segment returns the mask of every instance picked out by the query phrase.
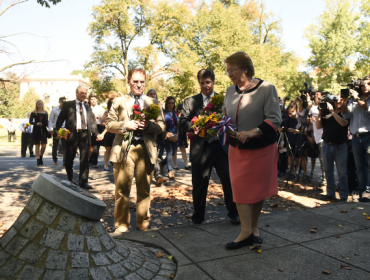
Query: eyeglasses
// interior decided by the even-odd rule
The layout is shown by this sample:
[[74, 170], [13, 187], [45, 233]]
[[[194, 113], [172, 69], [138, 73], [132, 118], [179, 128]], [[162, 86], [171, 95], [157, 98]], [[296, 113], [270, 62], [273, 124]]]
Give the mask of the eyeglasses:
[[239, 69], [240, 68], [233, 68], [235, 69], [226, 70], [225, 73], [227, 75], [233, 74], [235, 71]]
[[145, 81], [141, 81], [135, 80], [132, 82], [135, 84], [140, 84], [138, 83], [145, 84]]

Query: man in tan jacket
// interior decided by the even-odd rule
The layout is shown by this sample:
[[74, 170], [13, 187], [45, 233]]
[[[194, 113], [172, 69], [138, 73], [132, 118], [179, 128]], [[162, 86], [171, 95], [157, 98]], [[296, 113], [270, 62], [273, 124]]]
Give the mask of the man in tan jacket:
[[[137, 226], [139, 230], [144, 230], [149, 227], [150, 187], [157, 158], [157, 151], [155, 139], [155, 135], [164, 133], [165, 127], [162, 109], [159, 116], [156, 120], [144, 121], [139, 121], [133, 120], [133, 105], [138, 104], [142, 110], [153, 103], [160, 105], [159, 101], [151, 98], [144, 95], [145, 83], [146, 75], [144, 70], [140, 69], [131, 69], [128, 75], [129, 86], [131, 90], [129, 94], [115, 99], [106, 120], [106, 127], [108, 131], [116, 134], [111, 152], [110, 161], [114, 162], [114, 176], [116, 188], [115, 195], [115, 209], [114, 218], [116, 229], [116, 233], [126, 232], [130, 224], [130, 204], [129, 196], [134, 175], [136, 176], [137, 197], [136, 210]], [[128, 142], [123, 135], [128, 131], [134, 131], [134, 134], [129, 152], [126, 155], [126, 150]]]

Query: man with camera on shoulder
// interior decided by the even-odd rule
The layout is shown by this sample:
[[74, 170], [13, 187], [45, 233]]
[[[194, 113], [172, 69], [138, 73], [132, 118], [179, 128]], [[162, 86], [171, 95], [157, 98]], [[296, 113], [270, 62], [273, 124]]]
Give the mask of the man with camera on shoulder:
[[359, 201], [364, 202], [370, 202], [370, 97], [370, 76], [366, 76], [361, 82], [361, 86], [358, 91], [351, 89], [350, 91], [352, 98], [347, 106], [348, 97], [343, 97], [342, 113], [345, 118], [350, 120], [350, 131], [353, 136], [352, 141], [352, 147], [357, 171], [358, 181], [358, 185], [360, 193], [360, 197]]
[[343, 117], [342, 108], [343, 101], [340, 97], [332, 95], [324, 98], [324, 102], [319, 103], [319, 112], [316, 123], [316, 129], [323, 129], [322, 139], [323, 139], [321, 150], [321, 155], [327, 183], [327, 193], [320, 198], [327, 201], [335, 199], [336, 185], [334, 175], [334, 163], [336, 164], [338, 176], [340, 200], [343, 201], [347, 201], [348, 195], [347, 161], [348, 157], [347, 143], [348, 121]]

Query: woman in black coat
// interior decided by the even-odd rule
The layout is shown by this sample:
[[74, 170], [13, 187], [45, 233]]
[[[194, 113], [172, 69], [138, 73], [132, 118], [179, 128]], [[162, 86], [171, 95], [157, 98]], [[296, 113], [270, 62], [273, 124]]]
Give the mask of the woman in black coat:
[[37, 161], [37, 166], [39, 167], [43, 165], [42, 158], [46, 148], [47, 140], [50, 134], [47, 128], [48, 122], [48, 115], [44, 108], [44, 104], [42, 100], [38, 100], [36, 103], [35, 110], [31, 113], [30, 120], [30, 124], [33, 125], [33, 130], [32, 134], [34, 142]]

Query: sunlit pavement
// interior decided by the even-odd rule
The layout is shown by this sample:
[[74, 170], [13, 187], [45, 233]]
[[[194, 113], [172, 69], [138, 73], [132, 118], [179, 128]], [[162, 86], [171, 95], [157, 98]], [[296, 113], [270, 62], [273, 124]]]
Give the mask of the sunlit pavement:
[[[370, 279], [370, 220], [366, 220], [366, 214], [370, 214], [370, 204], [360, 203], [350, 199], [351, 203], [327, 203], [319, 200], [320, 190], [315, 189], [320, 175], [316, 166], [314, 184], [293, 183], [285, 187], [284, 181], [279, 182], [279, 195], [266, 201], [260, 221], [260, 234], [264, 239], [262, 246], [253, 250], [247, 247], [232, 251], [225, 250], [223, 245], [235, 239], [241, 227], [232, 225], [227, 217], [220, 186], [216, 174], [212, 171], [212, 179], [210, 183], [206, 219], [201, 226], [193, 226], [189, 218], [192, 213], [191, 190], [191, 171], [184, 171], [180, 153], [178, 153], [178, 165], [180, 170], [176, 171], [176, 180], [167, 182], [158, 189], [153, 182], [152, 188], [151, 229], [145, 232], [136, 230], [135, 211], [135, 181], [131, 193], [132, 205], [131, 210], [132, 218], [130, 231], [122, 235], [123, 238], [156, 244], [173, 254], [179, 266], [175, 279], [346, 279]], [[23, 208], [31, 192], [31, 185], [41, 171], [66, 179], [65, 172], [61, 162], [56, 167], [48, 153], [44, 159], [44, 167], [40, 168], [36, 167], [36, 158], [23, 158], [16, 156], [0, 157], [0, 225], [1, 235], [9, 228]], [[102, 171], [103, 166], [101, 160], [98, 169], [91, 168], [89, 182], [94, 188], [92, 193], [107, 203], [107, 209], [102, 222], [109, 232], [114, 231], [113, 223], [114, 197], [113, 172]], [[79, 162], [75, 161], [75, 170], [79, 170]], [[78, 179], [77, 173], [74, 178]]]

